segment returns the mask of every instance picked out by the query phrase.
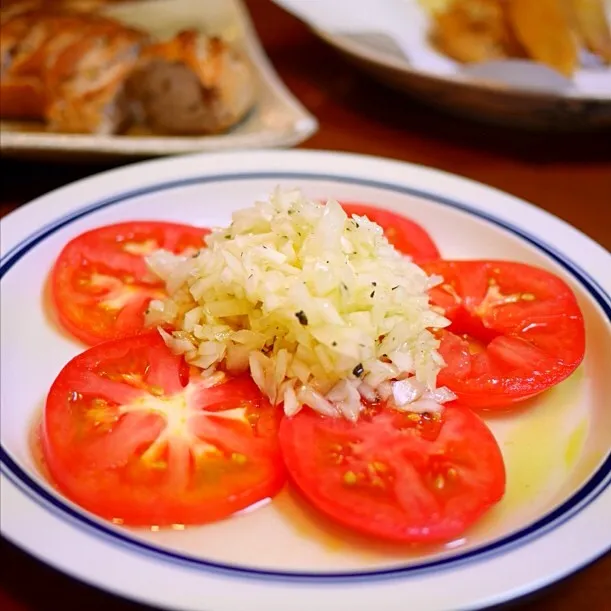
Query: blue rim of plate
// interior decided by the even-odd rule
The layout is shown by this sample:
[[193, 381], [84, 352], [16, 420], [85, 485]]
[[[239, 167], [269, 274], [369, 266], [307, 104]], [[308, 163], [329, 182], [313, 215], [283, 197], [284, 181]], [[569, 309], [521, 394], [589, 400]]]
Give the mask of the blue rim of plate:
[[[484, 560], [523, 545], [557, 528], [596, 500], [611, 485], [611, 453], [582, 487], [552, 511], [521, 529], [497, 540], [467, 551], [401, 567], [390, 567], [386, 569], [322, 573], [260, 569], [209, 561], [164, 549], [136, 539], [81, 511], [41, 486], [0, 446], [0, 471], [34, 502], [70, 524], [105, 541], [148, 557], [193, 569], [257, 580], [275, 580], [316, 583], [321, 585], [342, 582], [370, 582], [375, 580], [405, 577], [435, 571], [452, 569], [470, 562]], [[369, 187], [417, 197], [468, 213], [518, 236], [547, 255], [575, 277], [600, 306], [607, 318], [611, 321], [611, 298], [591, 276], [556, 249], [512, 224], [452, 199], [425, 191], [384, 182], [338, 175], [300, 172], [254, 172], [193, 177], [147, 186], [97, 201], [47, 224], [7, 252], [0, 262], [0, 279], [29, 251], [55, 232], [77, 220], [102, 209], [141, 196], [183, 187], [209, 183], [260, 179], [319, 180]]]

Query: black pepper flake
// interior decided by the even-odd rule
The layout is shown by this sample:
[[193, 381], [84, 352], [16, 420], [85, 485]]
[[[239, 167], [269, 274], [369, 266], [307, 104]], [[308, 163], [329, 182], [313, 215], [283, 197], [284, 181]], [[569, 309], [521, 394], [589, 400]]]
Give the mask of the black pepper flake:
[[359, 377], [363, 374], [364, 370], [363, 366], [360, 362], [357, 366], [355, 366], [352, 372], [354, 376]]
[[333, 347], [336, 347], [337, 346], [337, 342], [335, 341], [333, 341], [332, 344]]
[[342, 282], [341, 285], [341, 286], [346, 292], [348, 289], [348, 288], [346, 284]]
[[377, 285], [378, 284], [374, 281], [370, 284], [372, 284], [372, 286], [376, 287]]
[[390, 289], [393, 290], [393, 291], [397, 289], [398, 287], [399, 289], [399, 285], [395, 286]]
[[303, 326], [307, 326], [308, 324], [308, 320], [306, 315], [303, 310], [295, 313], [295, 315], [298, 320]]
[[375, 290], [371, 292], [370, 297], [371, 298], [373, 298], [375, 294]]

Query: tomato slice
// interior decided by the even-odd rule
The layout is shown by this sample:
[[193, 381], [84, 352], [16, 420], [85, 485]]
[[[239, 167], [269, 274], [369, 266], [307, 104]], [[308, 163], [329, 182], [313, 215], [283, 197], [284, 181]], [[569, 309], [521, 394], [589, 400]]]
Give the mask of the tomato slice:
[[43, 456], [53, 480], [66, 496], [91, 512], [120, 523], [141, 525], [197, 524], [220, 519], [277, 493], [283, 485], [285, 476], [277, 438], [281, 410], [271, 407], [248, 375], [232, 379], [210, 388], [199, 374], [192, 374], [182, 358], [171, 354], [157, 332], [101, 343], [79, 355], [67, 364], [53, 383], [46, 402], [41, 436]]
[[338, 523], [365, 534], [384, 539], [405, 542], [438, 542], [451, 540], [461, 534], [504, 495], [505, 471], [502, 455], [494, 437], [482, 420], [468, 408], [453, 405], [446, 408], [441, 416], [406, 414], [378, 406], [366, 409], [355, 425], [345, 420], [322, 417], [310, 410], [303, 410], [294, 417], [283, 419], [280, 429], [280, 441], [284, 459], [291, 479], [313, 506]]
[[102, 341], [129, 336], [142, 331], [144, 326], [144, 314], [151, 299], [165, 297], [164, 285], [148, 270], [144, 257], [157, 249], [162, 248], [175, 253], [201, 248], [208, 229], [172, 223], [147, 221], [136, 221], [109, 225], [86, 232], [73, 239], [64, 247], [55, 264], [51, 278], [52, 299], [61, 324], [72, 334], [87, 344], [94, 345]]
[[431, 302], [445, 309], [445, 314], [453, 323], [441, 335], [440, 353], [447, 363], [438, 376], [438, 384], [447, 386], [455, 392], [461, 402], [472, 407], [485, 408], [503, 407], [535, 396], [567, 378], [581, 364], [585, 351], [585, 331], [583, 317], [573, 292], [561, 279], [547, 271], [526, 264], [501, 261], [438, 261], [422, 265], [426, 272], [440, 274], [445, 282], [431, 291]]
[[378, 208], [367, 204], [348, 202], [341, 202], [342, 207], [348, 215], [354, 214], [365, 217], [381, 226], [389, 242], [399, 251], [411, 256], [415, 263], [439, 259], [440, 255], [438, 248], [426, 230], [418, 224], [404, 216], [389, 210]]

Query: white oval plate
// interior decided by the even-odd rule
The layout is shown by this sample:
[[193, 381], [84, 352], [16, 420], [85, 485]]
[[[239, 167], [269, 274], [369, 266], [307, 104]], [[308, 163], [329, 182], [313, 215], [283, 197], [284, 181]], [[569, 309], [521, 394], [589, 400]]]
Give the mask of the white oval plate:
[[[531, 205], [480, 184], [429, 169], [386, 160], [328, 152], [259, 152], [192, 156], [153, 161], [104, 173], [52, 192], [6, 217], [1, 224], [1, 474], [1, 525], [3, 535], [38, 558], [79, 579], [124, 596], [173, 609], [224, 611], [252, 608], [252, 600], [267, 611], [405, 609], [408, 600], [422, 610], [464, 609], [494, 604], [526, 593], [567, 575], [611, 547], [611, 424], [609, 363], [611, 359], [611, 255], [570, 226]], [[44, 302], [45, 281], [53, 260], [67, 240], [86, 229], [119, 220], [155, 218], [213, 225], [228, 222], [232, 210], [249, 204], [278, 185], [302, 188], [309, 196], [367, 201], [406, 213], [427, 227], [447, 257], [512, 259], [540, 265], [566, 278], [577, 294], [587, 325], [587, 356], [573, 377], [512, 415], [486, 418], [501, 446], [507, 464], [508, 486], [505, 499], [463, 538], [441, 548], [408, 550], [373, 544], [330, 525], [299, 505], [287, 490], [268, 505], [212, 525], [180, 531], [129, 530], [103, 522], [65, 500], [44, 480], [30, 451], [29, 436], [50, 383], [65, 363], [83, 347], [58, 330]]]
[[361, 0], [362, 10], [355, 11], [351, 0], [273, 0], [279, 5], [310, 25], [315, 34], [377, 78], [429, 104], [454, 113], [489, 122], [552, 130], [592, 129], [611, 125], [611, 66], [583, 66], [569, 79], [539, 63], [527, 60], [505, 60], [480, 64], [462, 65], [439, 52], [430, 44], [428, 35], [431, 19], [421, 0]]

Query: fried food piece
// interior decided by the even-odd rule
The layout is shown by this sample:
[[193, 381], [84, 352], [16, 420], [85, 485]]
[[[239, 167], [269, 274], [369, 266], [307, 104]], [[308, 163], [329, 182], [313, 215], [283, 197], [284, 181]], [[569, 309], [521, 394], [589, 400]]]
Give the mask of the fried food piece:
[[422, 6], [425, 9], [431, 14], [440, 13], [446, 11], [451, 4], [452, 4], [453, 0], [419, 0], [419, 2]]
[[517, 37], [531, 58], [555, 69], [565, 76], [572, 76], [578, 66], [579, 52], [578, 40], [571, 26], [571, 19], [570, 12], [561, 0], [510, 0], [508, 5], [511, 24]]
[[433, 20], [431, 41], [441, 52], [463, 63], [478, 62], [496, 59], [526, 57], [545, 64], [567, 76], [572, 76], [578, 67], [581, 49], [588, 49], [606, 63], [611, 63], [611, 25], [605, 12], [605, 0], [420, 0], [421, 4], [428, 10]]
[[433, 13], [435, 24], [432, 36], [432, 42], [441, 52], [461, 62], [470, 63], [509, 57], [521, 57], [524, 53], [513, 33], [508, 21], [506, 13], [507, 8], [504, 0], [453, 0], [445, 10]]
[[606, 63], [611, 63], [611, 27], [608, 21], [605, 11], [604, 0], [567, 0], [571, 11], [575, 28], [583, 46], [594, 54], [598, 56]]
[[130, 110], [125, 94], [125, 81], [138, 61], [138, 52], [147, 41], [147, 35], [99, 15], [64, 11], [63, 6], [54, 10], [22, 11], [5, 20], [0, 28], [2, 44], [2, 60], [0, 76], [0, 117], [10, 119], [44, 119], [50, 130], [69, 133], [115, 133], [130, 121]]
[[146, 36], [140, 32], [117, 26], [113, 27], [102, 23], [82, 24], [81, 30], [86, 30], [86, 34], [76, 38], [65, 35], [66, 41], [61, 44], [61, 38], [56, 36], [55, 40], [62, 50], [54, 55], [54, 62], [44, 71], [44, 81], [48, 97], [44, 115], [50, 130], [66, 133], [88, 133], [109, 134], [121, 132], [131, 120], [130, 103], [127, 97], [125, 83], [138, 61], [139, 51], [147, 41]]
[[244, 57], [236, 50], [217, 38], [211, 38], [194, 30], [185, 30], [169, 41], [151, 45], [143, 51], [139, 68], [135, 71], [128, 84], [130, 93], [142, 122], [153, 127], [157, 132], [175, 134], [200, 134], [221, 132], [242, 119], [254, 103], [256, 87], [252, 73]]

